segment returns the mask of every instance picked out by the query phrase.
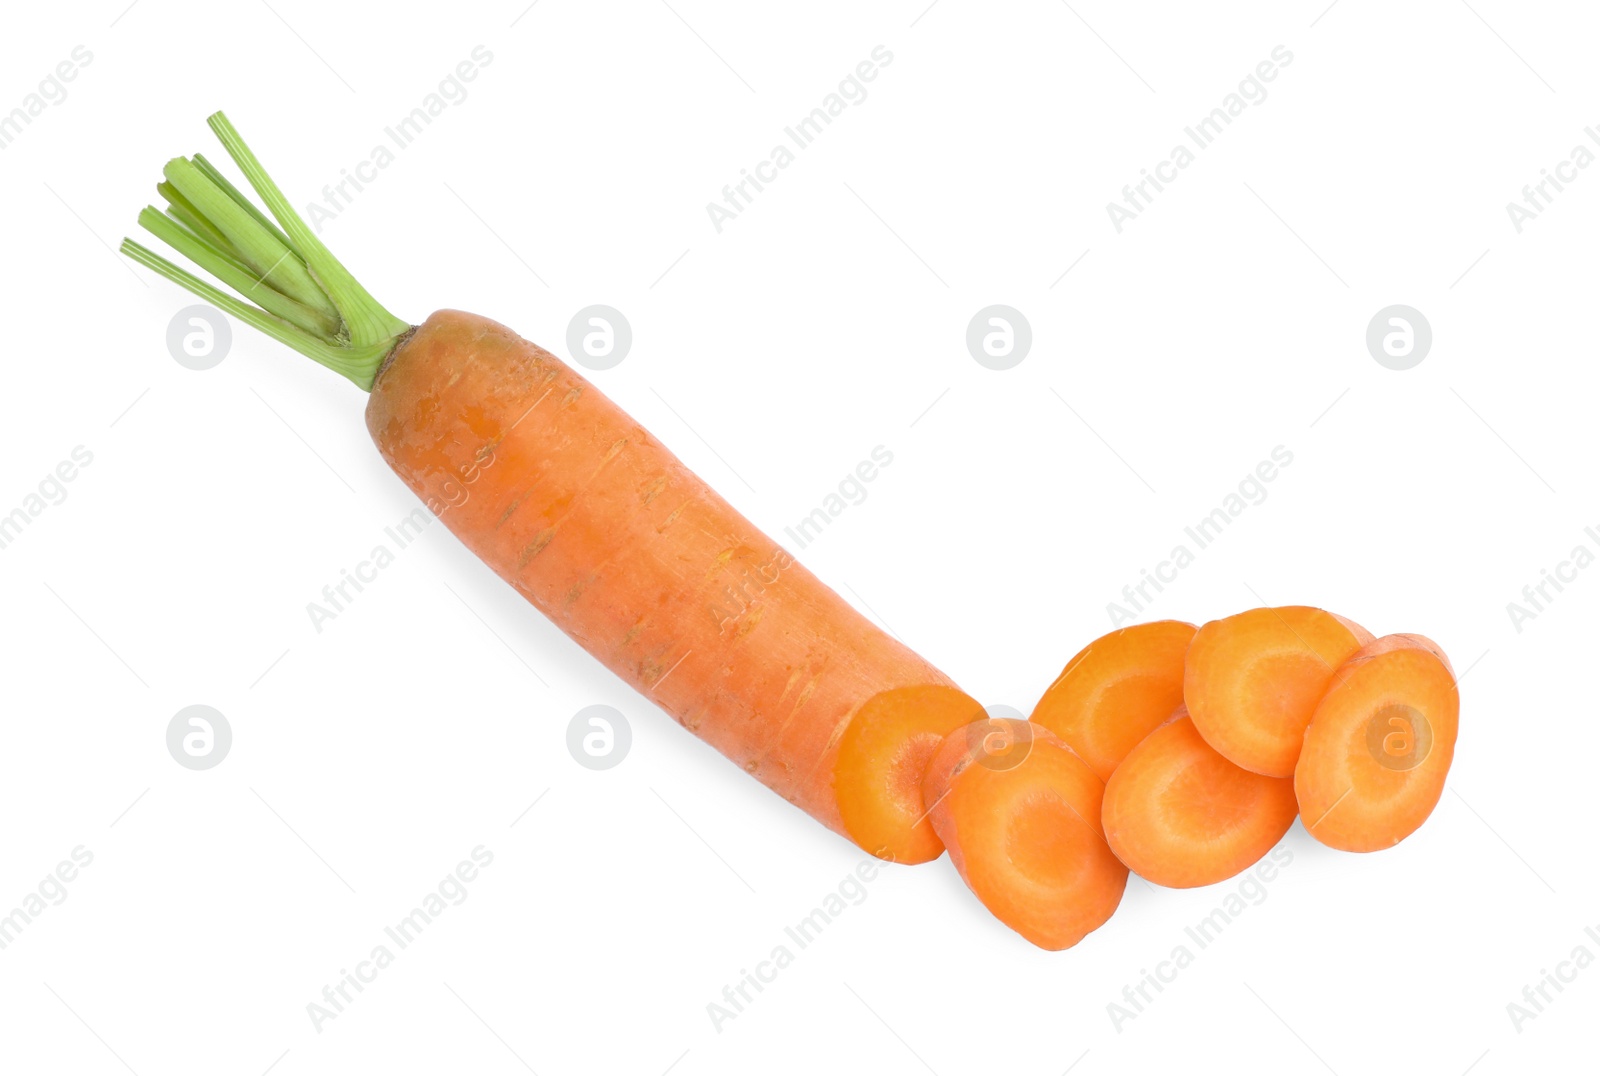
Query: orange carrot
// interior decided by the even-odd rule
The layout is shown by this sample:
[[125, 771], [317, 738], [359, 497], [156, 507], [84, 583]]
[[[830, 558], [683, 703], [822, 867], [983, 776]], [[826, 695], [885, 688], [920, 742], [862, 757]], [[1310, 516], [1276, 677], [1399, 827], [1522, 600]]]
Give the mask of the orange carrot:
[[861, 615], [699, 479], [663, 445], [572, 368], [499, 324], [471, 314], [441, 310], [415, 328], [379, 306], [308, 228], [220, 112], [210, 123], [277, 222], [269, 219], [201, 157], [175, 159], [166, 170], [170, 210], [141, 213], [141, 223], [202, 266], [263, 304], [259, 308], [227, 294], [129, 240], [122, 247], [128, 255], [369, 390], [366, 426], [384, 459], [460, 540], [600, 662], [758, 780], [871, 853], [911, 863], [936, 858], [941, 848], [919, 800], [922, 767], [938, 739], [982, 710], [942, 673]]
[[1018, 720], [1001, 718], [980, 721], [950, 733], [934, 756], [924, 780], [923, 795], [935, 827], [964, 881], [984, 905], [1006, 925], [1040, 948], [1055, 950], [1071, 947], [1109, 918], [1120, 902], [1129, 872], [1106, 845], [1101, 824], [1102, 781], [1069, 747], [1046, 728]]
[[1355, 623], [1315, 607], [1290, 606], [1254, 609], [1203, 625], [1195, 635], [1186, 659], [1183, 699], [1201, 736], [1226, 759], [1247, 770], [1273, 777], [1292, 776], [1310, 715], [1332, 681], [1335, 669], [1350, 655], [1373, 638], [1371, 634]]
[[1458, 734], [1459, 696], [1452, 667], [1437, 643], [1418, 635], [1401, 634], [1382, 637], [1364, 646], [1341, 665], [1330, 688], [1315, 709], [1294, 774], [1294, 787], [1308, 831], [1325, 845], [1348, 851], [1372, 851], [1391, 847], [1418, 829], [1440, 800]]
[[952, 687], [929, 685], [881, 691], [862, 705], [843, 732], [834, 769], [835, 793], [846, 834], [880, 857], [903, 863], [919, 863], [938, 858], [944, 847], [928, 816], [922, 793], [923, 775], [946, 735], [984, 716], [984, 708], [971, 697]]
[[1107, 633], [1075, 655], [1039, 701], [1030, 719], [1061, 737], [1105, 782], [1126, 756], [1147, 734], [1168, 720], [1183, 700], [1185, 655], [1197, 630], [1193, 624], [1167, 620], [1138, 625]]
[[[442, 519], [466, 545], [612, 671], [757, 778], [874, 854], [915, 862], [936, 857], [940, 848], [913, 827], [923, 808], [904, 797], [905, 758], [921, 735], [939, 737], [983, 711], [937, 670], [868, 621], [757, 529], [610, 400], [556, 357], [485, 318], [443, 310], [424, 322], [378, 375], [368, 404], [367, 424], [382, 456], [419, 497], [443, 507]], [[876, 719], [870, 731], [858, 730], [845, 771], [839, 771], [840, 744], [856, 716]], [[841, 801], [855, 804], [853, 830], [846, 822]]]
[[1102, 816], [1107, 842], [1120, 860], [1136, 873], [1157, 884], [1177, 888], [1210, 885], [1235, 876], [1265, 855], [1288, 830], [1298, 812], [1293, 780], [1254, 774], [1227, 761], [1200, 737], [1185, 708], [1180, 708], [1169, 722], [1152, 732], [1128, 754], [1106, 785]]

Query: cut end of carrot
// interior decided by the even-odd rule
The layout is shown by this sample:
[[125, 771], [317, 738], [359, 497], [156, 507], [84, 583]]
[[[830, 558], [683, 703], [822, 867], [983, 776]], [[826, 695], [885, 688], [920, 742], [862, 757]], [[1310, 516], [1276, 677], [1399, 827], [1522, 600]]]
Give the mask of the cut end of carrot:
[[1363, 852], [1390, 848], [1415, 831], [1437, 806], [1453, 756], [1459, 726], [1459, 695], [1450, 663], [1436, 643], [1417, 635], [1390, 635], [1370, 642], [1340, 666], [1332, 686], [1313, 714], [1294, 775], [1295, 792], [1307, 830], [1322, 843], [1341, 850]]
[[1187, 656], [1183, 699], [1201, 736], [1227, 760], [1249, 771], [1272, 777], [1292, 777], [1312, 713], [1334, 679], [1335, 671], [1348, 657], [1373, 638], [1369, 632], [1343, 617], [1309, 606], [1258, 608], [1201, 626]]
[[927, 815], [923, 799], [923, 775], [947, 735], [985, 715], [983, 706], [956, 688], [934, 685], [893, 688], [875, 695], [860, 707], [842, 735], [834, 773], [835, 794], [846, 834], [867, 852], [893, 862], [913, 864], [937, 859], [944, 847]]
[[1148, 735], [1125, 759], [1107, 783], [1102, 816], [1107, 841], [1118, 858], [1134, 872], [1157, 884], [1177, 888], [1210, 885], [1233, 877], [1267, 854], [1289, 829], [1298, 811], [1292, 779], [1263, 776], [1240, 768], [1221, 756], [1200, 736], [1186, 710], [1181, 708], [1170, 721]]
[[928, 770], [923, 791], [934, 826], [968, 887], [995, 916], [1033, 944], [1052, 951], [1070, 947], [1108, 920], [1120, 902], [1129, 872], [1106, 844], [1099, 818], [1104, 785], [1087, 764], [1047, 728], [1012, 719], [985, 719], [974, 727], [957, 730], [945, 739]]
[[1029, 720], [1054, 732], [1074, 750], [1105, 782], [1124, 758], [1150, 732], [1167, 720], [1183, 701], [1185, 656], [1197, 630], [1193, 624], [1169, 620], [1137, 625], [1109, 633], [1077, 653], [1040, 700]]

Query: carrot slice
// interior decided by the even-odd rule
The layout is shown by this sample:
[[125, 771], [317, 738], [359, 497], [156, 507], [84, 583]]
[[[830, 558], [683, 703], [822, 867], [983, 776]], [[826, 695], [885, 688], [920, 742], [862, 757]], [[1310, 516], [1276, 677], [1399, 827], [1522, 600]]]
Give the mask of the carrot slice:
[[1340, 664], [1374, 637], [1365, 628], [1334, 614], [1311, 606], [1257, 608], [1201, 626], [1187, 654], [1183, 696], [1197, 731], [1225, 758], [1244, 769], [1276, 778], [1293, 775], [1306, 727]]
[[1200, 736], [1185, 708], [1179, 708], [1170, 721], [1151, 733], [1128, 754], [1106, 785], [1102, 814], [1106, 838], [1115, 855], [1134, 872], [1159, 885], [1181, 888], [1209, 885], [1235, 876], [1265, 855], [1290, 828], [1298, 810], [1292, 779], [1270, 777], [1244, 770], [1225, 759]]
[[846, 835], [863, 848], [884, 859], [902, 863], [922, 863], [939, 857], [944, 847], [927, 816], [922, 793], [922, 777], [947, 734], [984, 716], [984, 707], [964, 692], [940, 685], [926, 685], [882, 691], [864, 703], [843, 732], [834, 773], [834, 788]]
[[1334, 683], [1315, 710], [1294, 777], [1296, 795], [1309, 832], [1325, 845], [1348, 851], [1373, 851], [1391, 847], [1415, 831], [1430, 816], [1442, 793], [1458, 734], [1459, 696], [1452, 667], [1437, 643], [1416, 634], [1387, 635], [1366, 645], [1339, 667]]
[[1000, 718], [976, 722], [947, 736], [931, 763], [922, 787], [933, 824], [966, 884], [997, 918], [1035, 945], [1052, 951], [1071, 947], [1109, 918], [1121, 900], [1129, 872], [1106, 845], [1100, 820], [1103, 783], [1067, 745], [1047, 729], [1021, 720]]
[[1183, 700], [1185, 656], [1197, 629], [1191, 624], [1169, 619], [1116, 630], [1095, 640], [1072, 658], [1038, 703], [1030, 719], [1061, 737], [1105, 782], [1123, 759], [1146, 735], [1169, 719]]

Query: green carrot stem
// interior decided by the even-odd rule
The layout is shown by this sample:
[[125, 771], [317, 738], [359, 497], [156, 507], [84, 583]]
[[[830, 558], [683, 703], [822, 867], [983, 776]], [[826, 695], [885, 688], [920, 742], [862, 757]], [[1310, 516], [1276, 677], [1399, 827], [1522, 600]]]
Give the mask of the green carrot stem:
[[186, 231], [177, 223], [152, 208], [148, 208], [139, 215], [139, 224], [228, 286], [256, 302], [267, 311], [330, 344], [335, 343], [340, 325], [339, 318], [307, 307], [275, 291], [259, 274], [226, 254], [215, 250], [198, 237]]
[[337, 316], [338, 312], [292, 247], [282, 243], [226, 194], [208, 181], [190, 161], [184, 158], [174, 158], [164, 169], [165, 176], [203, 216], [231, 239], [249, 265], [270, 282], [275, 289], [304, 305], [324, 308], [329, 315]]
[[191, 159], [198, 170], [232, 198], [238, 204], [281, 242], [286, 248], [295, 246], [270, 217], [266, 215], [208, 161], [202, 154], [196, 153]]
[[395, 341], [387, 340], [379, 344], [356, 347], [326, 343], [306, 331], [236, 298], [200, 279], [130, 239], [125, 238], [120, 246], [122, 253], [264, 333], [348, 378], [370, 392], [373, 377]]
[[215, 249], [226, 253], [236, 260], [243, 261], [243, 256], [230, 239], [214, 225], [170, 182], [163, 181], [157, 184], [157, 192], [168, 202], [168, 212], [181, 223]]
[[369, 392], [380, 365], [412, 327], [383, 308], [332, 254], [295, 211], [225, 116], [218, 112], [208, 122], [272, 216], [268, 216], [202, 155], [169, 161], [157, 189], [170, 205], [166, 213], [150, 207], [139, 214], [139, 224], [208, 273], [253, 302], [245, 302], [127, 238], [121, 252], [235, 317], [344, 376]]
[[208, 123], [252, 186], [278, 221], [343, 317], [349, 330], [352, 343], [359, 345], [392, 338], [410, 327], [388, 313], [344, 267], [298, 215], [223, 113], [219, 111], [208, 118]]

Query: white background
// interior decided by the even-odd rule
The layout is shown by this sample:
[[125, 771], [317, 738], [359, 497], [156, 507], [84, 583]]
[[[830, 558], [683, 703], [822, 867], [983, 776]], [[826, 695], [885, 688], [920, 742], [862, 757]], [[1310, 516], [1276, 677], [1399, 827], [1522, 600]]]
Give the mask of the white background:
[[[1195, 1065], [1237, 1073], [1592, 1072], [1600, 970], [1587, 969], [1520, 1031], [1506, 1007], [1600, 928], [1594, 837], [1596, 569], [1585, 571], [1518, 632], [1506, 608], [1600, 524], [1593, 480], [1598, 169], [1590, 168], [1519, 234], [1505, 209], [1600, 123], [1595, 14], [1581, 5], [1463, 2], [1164, 5], [1034, 0], [754, 5], [710, 0], [352, 5], [120, 1], [18, 8], [0, 39], [0, 112], [18, 105], [79, 44], [93, 61], [1, 154], [8, 334], [0, 513], [16, 508], [80, 444], [94, 460], [0, 557], [7, 701], [0, 769], [0, 911], [20, 902], [79, 844], [95, 859], [0, 955], [3, 1069], [89, 1073], [588, 1072], [1116, 1073]], [[1392, 852], [1354, 857], [1290, 833], [1291, 866], [1136, 1019], [1116, 1025], [1106, 1009], [1239, 885], [1165, 892], [1133, 879], [1118, 915], [1072, 951], [1038, 952], [989, 917], [945, 863], [890, 869], [735, 1020], [716, 1027], [706, 1010], [863, 858], [618, 684], [436, 526], [319, 634], [305, 609], [416, 503], [368, 444], [357, 389], [239, 324], [221, 365], [195, 373], [168, 355], [166, 326], [190, 297], [112, 255], [171, 155], [224, 156], [202, 121], [224, 107], [299, 206], [336, 180], [480, 44], [493, 63], [323, 234], [379, 299], [412, 321], [443, 305], [489, 314], [561, 353], [575, 311], [607, 302], [632, 322], [632, 353], [593, 379], [771, 534], [799, 521], [879, 444], [895, 461], [802, 556], [810, 567], [987, 702], [1028, 709], [1071, 654], [1111, 626], [1106, 607], [1281, 444], [1294, 462], [1141, 616], [1205, 621], [1262, 603], [1325, 604], [1378, 632], [1417, 631], [1439, 640], [1464, 674], [1461, 738], [1447, 793], [1426, 827]], [[894, 59], [854, 106], [719, 235], [704, 210], [881, 43]], [[316, 1030], [305, 1009], [480, 843], [495, 861], [344, 1013]], [[1294, 59], [1252, 106], [1120, 235], [1105, 209], [1280, 44]], [[1033, 349], [1014, 370], [985, 370], [965, 350], [966, 322], [992, 302], [1016, 306], [1032, 323]], [[564, 747], [571, 715], [598, 702], [627, 714], [634, 746], [614, 770], [583, 770]], [[235, 742], [214, 770], [181, 769], [164, 746], [168, 720], [193, 702], [224, 712]], [[1435, 341], [1419, 367], [1391, 372], [1366, 351], [1368, 320], [1394, 302], [1423, 311]]]

